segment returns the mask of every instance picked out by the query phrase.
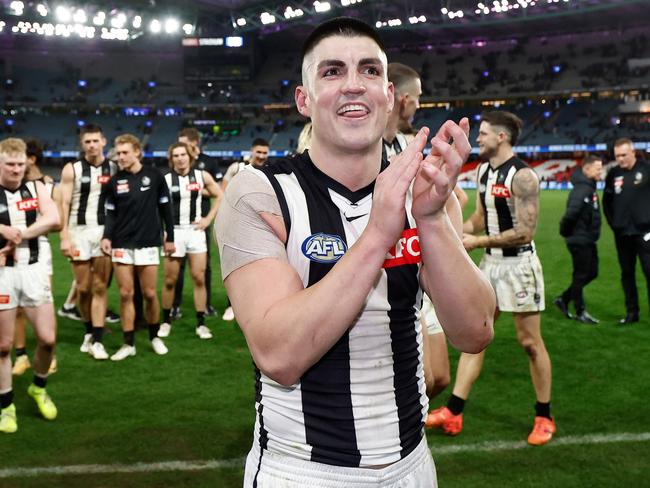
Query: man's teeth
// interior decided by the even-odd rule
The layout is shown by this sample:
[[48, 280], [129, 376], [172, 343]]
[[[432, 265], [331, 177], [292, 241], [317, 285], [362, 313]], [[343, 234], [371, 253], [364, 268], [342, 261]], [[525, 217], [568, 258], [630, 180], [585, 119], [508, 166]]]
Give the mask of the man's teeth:
[[338, 114], [343, 114], [350, 111], [366, 111], [365, 107], [361, 105], [347, 105], [338, 110]]

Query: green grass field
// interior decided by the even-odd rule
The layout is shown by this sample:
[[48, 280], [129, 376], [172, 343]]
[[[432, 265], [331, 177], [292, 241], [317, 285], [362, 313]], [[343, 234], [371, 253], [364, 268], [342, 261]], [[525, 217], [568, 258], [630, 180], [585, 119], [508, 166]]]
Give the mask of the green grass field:
[[[585, 290], [589, 312], [602, 320], [597, 328], [566, 320], [549, 302], [569, 284], [571, 269], [570, 256], [557, 232], [568, 193], [547, 191], [542, 194], [540, 223], [536, 240], [545, 274], [547, 311], [543, 315], [543, 334], [553, 362], [553, 411], [559, 428], [554, 442], [541, 448], [521, 447], [532, 425], [534, 398], [525, 356], [516, 343], [512, 322], [507, 313], [498, 320], [494, 341], [488, 350], [485, 366], [466, 407], [464, 431], [454, 439], [437, 432], [427, 433], [437, 466], [440, 487], [648, 487], [650, 467], [650, 435], [640, 435], [636, 441], [614, 442], [614, 434], [647, 434], [650, 430], [650, 373], [650, 331], [644, 283], [639, 280], [643, 322], [623, 329], [614, 324], [625, 313], [612, 234], [605, 225], [599, 247], [601, 267], [600, 277]], [[15, 380], [15, 400], [18, 411], [19, 432], [0, 436], [0, 487], [7, 487], [231, 487], [242, 486], [243, 465], [222, 463], [208, 469], [142, 472], [122, 473], [110, 466], [105, 473], [30, 476], [14, 469], [79, 465], [127, 465], [173, 461], [226, 461], [243, 459], [251, 445], [253, 420], [253, 369], [245, 341], [236, 324], [214, 319], [207, 320], [216, 337], [211, 341], [201, 341], [195, 336], [190, 286], [186, 286], [184, 317], [175, 324], [167, 343], [171, 352], [163, 358], [152, 353], [144, 330], [137, 335], [137, 357], [119, 363], [97, 362], [78, 351], [84, 329], [80, 323], [59, 318], [58, 372], [51, 377], [48, 389], [59, 407], [59, 418], [52, 423], [41, 419], [26, 392], [32, 370]], [[68, 263], [56, 252], [58, 244], [53, 237], [55, 260], [55, 301], [60, 307], [72, 278]], [[119, 348], [122, 339], [118, 323], [104, 341], [110, 354]], [[226, 301], [221, 282], [214, 284], [214, 305], [222, 312]], [[111, 291], [112, 308], [118, 310], [115, 284]], [[450, 388], [433, 402], [435, 406], [445, 402]], [[453, 372], [458, 354], [450, 350]], [[594, 435], [604, 435], [597, 444]], [[465, 449], [454, 452], [454, 445]]]

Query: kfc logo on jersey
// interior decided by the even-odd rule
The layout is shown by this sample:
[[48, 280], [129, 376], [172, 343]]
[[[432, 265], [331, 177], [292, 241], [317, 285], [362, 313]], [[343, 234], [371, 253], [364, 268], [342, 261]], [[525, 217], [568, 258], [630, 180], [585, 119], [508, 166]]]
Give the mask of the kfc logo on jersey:
[[201, 189], [201, 187], [199, 183], [195, 182], [193, 183], [188, 183], [186, 187], [187, 190], [191, 192], [194, 191], [200, 191]]
[[344, 255], [347, 250], [347, 245], [340, 236], [332, 235], [322, 233], [318, 233], [310, 236], [304, 241], [301, 247], [303, 255], [312, 261], [320, 263], [333, 264], [339, 260]]
[[26, 211], [37, 210], [38, 208], [38, 199], [36, 198], [29, 198], [31, 199], [23, 200], [16, 202], [18, 210], [21, 211]]
[[394, 248], [389, 251], [383, 264], [383, 268], [390, 268], [410, 264], [418, 264], [421, 260], [421, 250], [419, 242], [419, 237], [417, 233], [417, 229], [408, 229], [403, 231], [402, 236], [397, 242]]
[[116, 192], [117, 194], [128, 193], [129, 191], [129, 187], [128, 183], [123, 183], [121, 184], [117, 184], [116, 188]]
[[510, 192], [507, 186], [500, 184], [496, 184], [492, 186], [491, 190], [491, 194], [493, 197], [500, 198], [510, 198], [511, 196]]
[[109, 175], [100, 175], [98, 176], [97, 177], [97, 181], [98, 183], [103, 185], [109, 183], [111, 178], [111, 176]]

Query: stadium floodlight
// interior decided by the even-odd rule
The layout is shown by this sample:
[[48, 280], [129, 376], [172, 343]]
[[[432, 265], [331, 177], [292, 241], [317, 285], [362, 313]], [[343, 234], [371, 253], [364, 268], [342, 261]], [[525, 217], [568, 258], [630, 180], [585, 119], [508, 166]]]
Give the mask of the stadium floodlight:
[[24, 3], [21, 1], [15, 0], [10, 3], [9, 7], [11, 11], [12, 14], [15, 15], [19, 16], [23, 14], [24, 12]]
[[142, 17], [139, 15], [135, 15], [137, 16], [134, 16], [132, 23], [133, 28], [137, 29], [141, 27], [142, 23]]
[[303, 16], [304, 14], [303, 10], [299, 8], [294, 10], [291, 6], [287, 6], [284, 12], [284, 18], [289, 19]]
[[362, 3], [362, 0], [341, 0], [341, 5], [344, 7], [350, 6], [358, 3]]
[[78, 87], [83, 88], [87, 86], [87, 81], [82, 79], [80, 79], [79, 81], [78, 79], [77, 85]]
[[47, 7], [43, 4], [37, 4], [36, 9], [37, 13], [43, 17], [47, 16], [48, 15], [48, 11]]
[[267, 25], [273, 23], [275, 23], [276, 19], [273, 15], [268, 12], [263, 12], [260, 16], [260, 20], [262, 24]]
[[150, 24], [149, 27], [150, 31], [155, 34], [160, 33], [160, 32], [162, 28], [160, 21], [156, 19], [153, 19]]
[[115, 16], [114, 15], [110, 22], [111, 27], [118, 29], [122, 29], [125, 26], [127, 19], [126, 15], [122, 12], [118, 12]]
[[87, 19], [86, 12], [82, 9], [77, 9], [72, 16], [72, 18], [75, 23], [82, 24], [86, 23]]
[[0, 32], [2, 32], [5, 26], [6, 25], [4, 21], [0, 21]]
[[320, 1], [316, 0], [313, 4], [316, 12], [319, 13], [323, 13], [328, 11], [331, 9], [331, 5], [329, 2], [325, 1]]
[[167, 18], [165, 21], [164, 27], [166, 34], [170, 34], [174, 33], [178, 31], [180, 27], [180, 25], [179, 21], [175, 18]]
[[98, 11], [93, 18], [93, 23], [98, 26], [102, 26], [105, 22], [106, 16], [105, 12], [101, 11]]
[[69, 8], [65, 6], [61, 5], [57, 7], [55, 11], [56, 17], [60, 22], [66, 23], [70, 21], [72, 16]]
[[236, 21], [237, 26], [243, 27], [244, 26], [248, 23], [247, 22], [245, 18], [241, 17], [242, 18], [238, 18]]
[[189, 36], [193, 33], [194, 29], [193, 25], [188, 23], [187, 23], [183, 25], [182, 30], [184, 31], [185, 35]]

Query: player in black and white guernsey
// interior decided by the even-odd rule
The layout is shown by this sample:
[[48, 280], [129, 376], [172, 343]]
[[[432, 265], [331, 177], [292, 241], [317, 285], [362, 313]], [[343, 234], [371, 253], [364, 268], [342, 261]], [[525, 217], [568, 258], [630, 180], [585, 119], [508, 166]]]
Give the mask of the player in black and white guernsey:
[[[533, 429], [528, 437], [528, 444], [543, 445], [550, 441], [555, 431], [555, 424], [550, 412], [551, 386], [551, 362], [541, 334], [541, 311], [545, 309], [543, 273], [533, 240], [537, 224], [539, 207], [539, 179], [531, 168], [512, 152], [524, 124], [516, 115], [501, 110], [483, 113], [477, 140], [480, 158], [485, 162], [478, 167], [477, 184], [478, 188], [476, 210], [464, 224], [464, 244], [467, 250], [486, 248], [480, 267], [496, 291], [498, 312], [512, 312], [519, 342], [528, 357], [530, 373], [536, 396], [535, 417]], [[479, 377], [485, 353], [475, 355], [461, 354], [453, 393], [446, 407], [438, 409], [438, 423], [448, 434], [457, 435], [462, 430], [462, 412], [473, 383]], [[486, 235], [477, 235], [485, 231]]]
[[158, 336], [160, 311], [157, 293], [157, 283], [160, 248], [164, 241], [164, 254], [168, 255], [174, 252], [174, 230], [172, 208], [166, 183], [163, 176], [157, 168], [143, 165], [141, 161], [143, 154], [141, 143], [138, 138], [130, 134], [122, 134], [115, 139], [115, 148], [120, 170], [110, 181], [106, 199], [106, 222], [101, 247], [106, 254], [111, 256], [120, 293], [120, 312], [125, 342], [118, 351], [110, 357], [112, 361], [120, 361], [136, 354], [134, 335], [135, 310], [133, 301], [134, 291], [134, 279], [138, 279], [142, 293], [144, 306], [144, 317], [147, 322], [151, 344], [155, 354], [166, 355], [168, 351], [163, 341]]
[[27, 392], [35, 401], [44, 419], [53, 420], [57, 415], [57, 409], [46, 391], [48, 373], [56, 341], [56, 323], [49, 274], [40, 252], [39, 237], [59, 226], [60, 222], [58, 211], [44, 184], [39, 181], [24, 181], [27, 160], [25, 143], [21, 139], [9, 138], [0, 142], [0, 432], [12, 433], [17, 430], [16, 410], [13, 402], [11, 352], [14, 335], [14, 325], [17, 307], [22, 307], [28, 320], [33, 324], [38, 344], [34, 361], [34, 379]]
[[[29, 181], [39, 181], [45, 185], [46, 191], [56, 203], [60, 205], [60, 189], [54, 185], [54, 180], [42, 172], [39, 166], [43, 158], [43, 145], [35, 139], [29, 139], [24, 141], [26, 145], [27, 165], [24, 180]], [[15, 323], [14, 345], [16, 356], [12, 370], [12, 374], [16, 376], [24, 374], [31, 365], [26, 347], [26, 318], [22, 309], [18, 307]], [[53, 271], [51, 247], [47, 235], [39, 235], [39, 260], [44, 263], [50, 277], [51, 283]], [[57, 371], [56, 356], [52, 357], [49, 373], [53, 373]], [[57, 227], [55, 231], [61, 229]]]
[[102, 129], [97, 125], [87, 124], [80, 131], [80, 143], [83, 155], [80, 160], [65, 165], [61, 173], [62, 224], [60, 248], [63, 254], [71, 260], [78, 293], [78, 307], [86, 328], [83, 342], [80, 351], [90, 353], [96, 360], [104, 360], [109, 357], [102, 342], [107, 306], [107, 285], [110, 277], [111, 267], [110, 258], [103, 253], [100, 246], [105, 220], [105, 202], [108, 183], [117, 170], [117, 165], [106, 158], [103, 152], [106, 142]]
[[[178, 142], [171, 145], [167, 152], [171, 171], [165, 175], [165, 180], [170, 193], [173, 208], [175, 252], [164, 258], [164, 285], [162, 293], [163, 320], [158, 333], [159, 337], [167, 337], [171, 330], [171, 308], [173, 304], [175, 288], [182, 260], [187, 255], [194, 287], [193, 292], [197, 320], [196, 333], [200, 339], [212, 339], [212, 333], [205, 324], [206, 294], [205, 271], [208, 253], [207, 248], [206, 230], [214, 220], [223, 192], [217, 183], [207, 171], [193, 167], [194, 159], [187, 144]], [[206, 216], [202, 217], [203, 200], [213, 199], [210, 209]]]
[[270, 163], [260, 171], [248, 166], [231, 181], [219, 212], [215, 232], [219, 242], [224, 282], [257, 368], [255, 433], [245, 472], [244, 487], [365, 486], [371, 487], [436, 486], [435, 468], [422, 431], [427, 402], [423, 380], [421, 327], [416, 318], [423, 288], [432, 298], [451, 341], [463, 351], [479, 352], [491, 341], [494, 294], [486, 279], [468, 257], [443, 208], [470, 147], [463, 129], [449, 120], [432, 140], [432, 155], [422, 159], [430, 132], [424, 127], [409, 146], [388, 165], [382, 163], [382, 134], [393, 103], [393, 86], [386, 79], [386, 54], [374, 29], [356, 19], [337, 18], [318, 26], [305, 42], [302, 60], [303, 84], [295, 90], [298, 112], [312, 119], [313, 131], [310, 150], [294, 158]]
[[[201, 139], [201, 135], [197, 129], [193, 127], [188, 127], [182, 129], [178, 134], [178, 142], [187, 144], [197, 169], [208, 172], [219, 185], [222, 181], [224, 176], [224, 172], [217, 158], [208, 155], [203, 152], [200, 145]], [[211, 306], [212, 294], [211, 240], [209, 233], [209, 229], [206, 228], [205, 233], [207, 245], [207, 256], [205, 272], [206, 302], [206, 316], [216, 316], [218, 312]], [[172, 318], [180, 318], [181, 314], [180, 307], [182, 300], [185, 270], [185, 259], [182, 259], [176, 286], [174, 300], [172, 311]], [[204, 199], [202, 203], [201, 212], [201, 216], [206, 217], [210, 211], [211, 207], [209, 199]]]

